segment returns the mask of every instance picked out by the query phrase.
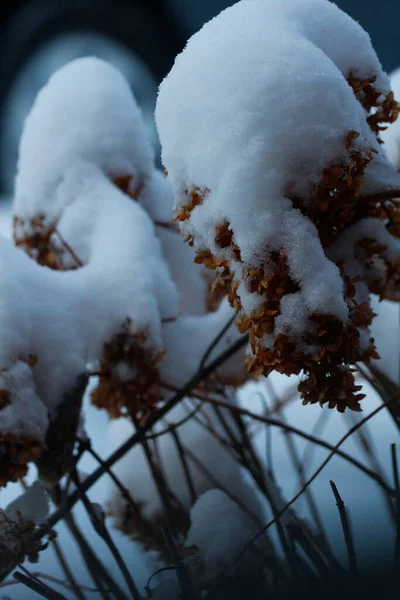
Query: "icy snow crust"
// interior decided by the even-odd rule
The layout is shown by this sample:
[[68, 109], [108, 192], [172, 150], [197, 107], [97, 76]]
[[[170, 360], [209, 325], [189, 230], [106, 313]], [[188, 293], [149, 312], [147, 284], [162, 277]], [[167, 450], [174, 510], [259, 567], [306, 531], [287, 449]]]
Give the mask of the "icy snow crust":
[[[242, 263], [253, 268], [266, 263], [269, 251], [285, 250], [292, 279], [300, 284], [300, 291], [284, 297], [273, 335], [263, 341], [269, 346], [280, 331], [297, 337], [303, 330], [307, 314], [330, 312], [346, 323], [349, 311], [343, 296], [343, 282], [337, 267], [325, 258], [315, 226], [292, 205], [290, 198], [297, 197], [306, 202], [321, 179], [323, 169], [330, 165], [347, 163], [348, 155], [344, 142], [349, 131], [356, 130], [360, 135], [353, 143], [353, 149], [380, 148], [366, 121], [366, 113], [345, 78], [352, 75], [362, 80], [376, 75], [375, 87], [385, 96], [389, 90], [389, 82], [376, 56], [367, 33], [355, 22], [333, 4], [324, 0], [250, 0], [239, 2], [205, 25], [189, 42], [160, 88], [156, 112], [157, 124], [162, 144], [163, 159], [176, 199], [176, 211], [188, 202], [188, 193], [196, 187], [204, 192], [203, 202], [192, 210], [189, 219], [182, 224], [183, 234], [193, 238], [195, 251], [207, 249], [221, 260], [227, 257], [227, 251], [218, 247], [215, 238], [216, 225], [227, 222], [233, 233], [233, 242], [240, 248]], [[257, 300], [242, 283], [237, 292], [245, 314], [257, 311]], [[236, 279], [241, 281], [242, 265], [232, 259], [231, 268]], [[386, 171], [392, 172], [383, 154], [378, 160]]]

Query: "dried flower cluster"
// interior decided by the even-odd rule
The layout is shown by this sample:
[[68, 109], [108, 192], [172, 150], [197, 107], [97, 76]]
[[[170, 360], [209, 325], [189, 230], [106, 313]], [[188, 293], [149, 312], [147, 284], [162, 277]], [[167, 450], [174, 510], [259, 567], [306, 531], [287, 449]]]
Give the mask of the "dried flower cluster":
[[108, 514], [115, 519], [114, 524], [115, 527], [134, 541], [146, 552], [156, 552], [162, 562], [169, 563], [170, 557], [165, 547], [165, 540], [163, 534], [162, 528], [168, 526], [174, 531], [177, 536], [183, 536], [187, 533], [189, 526], [189, 515], [187, 510], [183, 506], [176, 504], [169, 506], [168, 515], [164, 510], [160, 510], [158, 514], [154, 514], [149, 518], [145, 516], [142, 505], [129, 503], [130, 502], [123, 503], [118, 499], [114, 497], [109, 503], [109, 509]]
[[[198, 370], [202, 358], [218, 332], [234, 314], [231, 307], [223, 301], [210, 313], [206, 305], [209, 281], [203, 268], [193, 263], [190, 251], [182, 252], [182, 242], [176, 227], [171, 221], [173, 196], [165, 176], [156, 170], [139, 111], [128, 84], [117, 70], [100, 60], [87, 58], [72, 62], [55, 74], [37, 97], [21, 138], [19, 168], [16, 180], [13, 229], [15, 247], [2, 239], [2, 272], [1, 292], [5, 310], [0, 315], [0, 327], [4, 341], [0, 355], [0, 374], [15, 370], [12, 386], [0, 384], [0, 485], [24, 475], [28, 461], [36, 460], [42, 481], [56, 483], [69, 468], [88, 372], [100, 375], [92, 396], [93, 404], [108, 411], [110, 417], [129, 416], [136, 422], [143, 422], [171, 390], [185, 384]], [[244, 374], [236, 362], [226, 363], [219, 371], [222, 381], [235, 381]], [[239, 335], [230, 333], [222, 337], [209, 360], [228, 347]], [[32, 418], [24, 423], [22, 393], [28, 385]], [[70, 120], [60, 119], [60, 105], [69, 112]], [[25, 370], [20, 370], [21, 357], [25, 357]], [[39, 144], [44, 151], [37, 161]]]
[[[343, 412], [346, 407], [358, 411], [363, 397], [352, 373], [355, 362], [379, 358], [369, 329], [374, 315], [370, 306], [369, 293], [379, 294], [380, 298], [398, 298], [400, 265], [399, 202], [386, 195], [397, 175], [380, 149], [379, 133], [396, 120], [399, 108], [365, 33], [328, 2], [314, 0], [294, 6], [289, 2], [269, 3], [241, 1], [209, 24], [192, 39], [161, 86], [156, 114], [162, 144], [164, 163], [176, 194], [175, 220], [179, 222], [184, 240], [196, 250], [195, 261], [217, 272], [212, 291], [219, 295], [226, 293], [233, 307], [241, 312], [236, 324], [242, 333], [248, 332], [251, 351], [245, 362], [250, 373], [267, 375], [273, 370], [289, 375], [305, 373], [299, 388], [304, 404], [318, 402]], [[322, 34], [326, 19], [349, 45], [358, 40], [359, 52], [344, 59]], [[287, 47], [292, 44], [292, 57], [298, 52], [298, 70], [274, 33], [284, 25]], [[241, 56], [242, 86], [236, 87], [229, 55]], [[192, 83], [172, 108], [171, 101], [185, 75]], [[283, 77], [274, 61], [260, 61], [275, 52], [289, 71]], [[319, 15], [310, 27], [309, 15], [314, 6]], [[322, 77], [316, 67], [303, 67], [321, 59]], [[289, 86], [290, 77], [288, 63], [299, 88]], [[213, 150], [212, 160], [203, 142], [207, 137]], [[205, 100], [205, 87], [219, 99]], [[255, 30], [260, 29], [261, 39], [254, 45]], [[220, 27], [229, 32], [220, 41]], [[190, 120], [191, 135], [185, 134]]]
[[145, 349], [143, 336], [131, 335], [128, 322], [122, 328], [121, 332], [115, 335], [111, 341], [105, 344], [102, 358], [100, 362], [100, 375], [98, 384], [91, 394], [93, 404], [99, 408], [107, 409], [111, 417], [115, 418], [126, 415], [132, 415], [140, 421], [146, 419], [151, 411], [155, 410], [156, 405], [162, 396], [157, 365], [162, 358], [162, 354], [155, 357]]
[[388, 127], [384, 124], [391, 124], [397, 120], [399, 109], [398, 104], [394, 97], [393, 91], [389, 91], [386, 95], [382, 95], [382, 93], [374, 87], [377, 77], [374, 75], [365, 79], [360, 79], [351, 71], [347, 80], [358, 100], [369, 115], [367, 121], [373, 132], [379, 137], [379, 132], [383, 131]]
[[20, 563], [22, 563], [27, 556], [31, 562], [37, 562], [38, 558], [38, 552], [42, 546], [42, 542], [35, 540], [35, 524], [31, 521], [24, 518], [18, 514], [16, 520], [10, 519], [4, 511], [0, 509], [0, 577], [1, 579]]
[[[371, 324], [374, 314], [362, 288], [367, 285], [370, 292], [378, 294], [382, 298], [392, 298], [399, 285], [400, 263], [399, 244], [386, 233], [396, 235], [395, 224], [400, 214], [400, 204], [396, 201], [382, 203], [379, 199], [364, 199], [361, 194], [365, 170], [376, 152], [374, 147], [363, 152], [352, 149], [352, 140], [360, 137], [356, 131], [350, 131], [344, 141], [348, 154], [348, 163], [325, 168], [319, 187], [314, 190], [313, 197], [304, 199], [292, 198], [293, 205], [315, 224], [327, 258], [332, 245], [335, 249], [335, 262], [341, 271], [344, 297], [349, 310], [349, 320], [346, 324], [333, 313], [312, 313], [308, 315], [310, 326], [300, 342], [283, 333], [276, 334], [272, 347], [264, 346], [265, 336], [274, 333], [276, 320], [281, 312], [280, 306], [283, 296], [299, 292], [299, 284], [289, 267], [284, 247], [267, 255], [263, 266], [245, 264], [241, 259], [240, 249], [235, 242], [235, 232], [227, 221], [216, 226], [215, 246], [223, 251], [223, 255], [204, 248], [196, 253], [195, 261], [218, 272], [212, 290], [226, 291], [233, 306], [242, 312], [236, 323], [242, 333], [248, 332], [252, 354], [247, 360], [247, 368], [251, 373], [268, 375], [272, 370], [288, 375], [304, 372], [306, 376], [298, 387], [304, 404], [318, 402], [343, 411], [347, 407], [353, 410], [360, 410], [359, 402], [365, 395], [360, 393], [361, 386], [356, 386], [350, 365], [379, 358], [371, 337], [366, 343], [359, 339]], [[353, 269], [347, 274], [345, 260], [340, 255], [343, 233], [348, 227], [351, 232], [361, 221], [373, 217], [371, 237], [355, 239], [351, 252], [360, 265], [359, 271]], [[181, 223], [189, 220], [193, 209], [207, 200], [207, 192], [200, 193], [197, 187], [189, 195], [188, 204], [178, 209], [175, 219]], [[250, 315], [244, 310], [237, 292], [242, 281], [248, 292], [259, 296], [262, 302]], [[397, 115], [397, 105], [391, 104], [388, 119], [393, 120]], [[302, 345], [314, 349], [312, 354], [301, 350]], [[386, 237], [387, 245], [377, 240], [382, 234]], [[192, 236], [186, 236], [186, 241], [193, 244]], [[350, 252], [347, 246], [343, 254]], [[238, 274], [238, 262], [242, 266]]]

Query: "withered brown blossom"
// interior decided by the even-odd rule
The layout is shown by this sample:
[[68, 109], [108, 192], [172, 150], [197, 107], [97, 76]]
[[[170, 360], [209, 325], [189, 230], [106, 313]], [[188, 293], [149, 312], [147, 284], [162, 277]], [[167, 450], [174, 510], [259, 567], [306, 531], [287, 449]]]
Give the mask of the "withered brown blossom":
[[[299, 389], [304, 404], [320, 402], [343, 412], [346, 407], [356, 411], [361, 410], [359, 402], [366, 396], [360, 392], [361, 387], [355, 384], [352, 365], [359, 361], [367, 361], [380, 358], [372, 338], [362, 348], [360, 344], [360, 329], [367, 330], [374, 316], [368, 299], [360, 302], [356, 291], [362, 275], [348, 276], [342, 261], [335, 261], [343, 278], [344, 297], [349, 309], [349, 322], [343, 323], [335, 314], [309, 314], [309, 333], [302, 336], [303, 342], [315, 348], [313, 353], [303, 351], [291, 337], [283, 333], [277, 334], [271, 347], [264, 347], [263, 336], [273, 334], [277, 317], [281, 314], [281, 298], [299, 291], [299, 285], [292, 277], [284, 250], [271, 252], [265, 262], [266, 267], [242, 265], [242, 280], [248, 292], [263, 297], [262, 305], [250, 314], [245, 312], [237, 293], [239, 282], [230, 271], [230, 260], [241, 262], [241, 255], [230, 223], [226, 221], [215, 227], [215, 247], [231, 251], [226, 257], [216, 256], [208, 249], [198, 250], [195, 261], [218, 272], [211, 290], [227, 294], [232, 305], [242, 312], [236, 323], [242, 333], [248, 332], [252, 354], [245, 360], [249, 373], [267, 375], [273, 370], [288, 375], [304, 373]], [[326, 252], [346, 228], [351, 227], [370, 216], [383, 223], [391, 234], [398, 235], [397, 224], [400, 219], [399, 202], [391, 201], [388, 206], [379, 201], [365, 201], [361, 194], [366, 169], [376, 153], [374, 148], [364, 150], [354, 149], [353, 142], [360, 134], [352, 129], [342, 141], [348, 153], [348, 162], [325, 168], [320, 183], [314, 190], [312, 196], [305, 199], [291, 198], [293, 206], [302, 212], [317, 228], [321, 243]], [[369, 290], [383, 298], [398, 299], [400, 262], [390, 263], [384, 255], [388, 247], [375, 239], [363, 238], [355, 244], [354, 252], [362, 250], [361, 258], [366, 269], [377, 264], [381, 265], [382, 277], [369, 283]], [[207, 198], [207, 191], [200, 192], [196, 186], [189, 197], [188, 205], [181, 208], [175, 218], [182, 222], [189, 220], [192, 210]], [[398, 106], [390, 102], [390, 108], [382, 108], [382, 120], [395, 120]], [[360, 82], [358, 91], [371, 95], [371, 85]]]
[[100, 364], [98, 384], [91, 394], [92, 403], [99, 408], [106, 409], [112, 418], [117, 418], [128, 414], [139, 420], [146, 418], [156, 407], [161, 398], [160, 380], [157, 365], [162, 359], [162, 354], [155, 354], [148, 350], [145, 345], [146, 337], [144, 333], [140, 335], [131, 333], [129, 319], [121, 326], [121, 331], [114, 336], [112, 340], [104, 345], [103, 357]]
[[16, 246], [21, 248], [40, 265], [45, 266], [49, 268], [58, 270], [60, 267], [60, 258], [57, 254], [51, 242], [51, 239], [55, 230], [53, 226], [49, 227], [45, 225], [45, 219], [41, 214], [37, 217], [31, 218], [27, 223], [25, 219], [15, 216], [13, 218], [13, 232], [14, 242]]
[[[351, 370], [356, 362], [378, 358], [369, 329], [373, 316], [368, 295], [375, 292], [382, 298], [398, 298], [399, 273], [398, 201], [391, 199], [400, 179], [380, 147], [379, 134], [398, 117], [399, 107], [366, 32], [331, 3], [317, 0], [298, 4], [285, 0], [272, 4], [261, 2], [238, 2], [191, 39], [160, 88], [156, 112], [164, 163], [176, 195], [176, 215], [183, 237], [196, 250], [196, 261], [217, 273], [213, 290], [224, 293], [240, 312], [238, 327], [249, 334], [251, 350], [246, 363], [251, 372], [268, 375], [273, 369], [288, 375], [304, 373], [300, 389], [303, 401], [359, 410], [361, 395]], [[191, 84], [181, 87], [186, 78]], [[242, 74], [239, 87], [237, 73]]]
[[16, 519], [10, 519], [4, 511], [0, 508], [0, 579], [3, 579], [11, 570], [24, 561], [26, 557], [32, 562], [37, 562], [38, 558], [38, 553], [42, 545], [42, 541], [35, 539], [35, 523], [25, 518], [18, 514]]
[[28, 463], [36, 461], [43, 453], [45, 449], [44, 441], [28, 435], [21, 435], [9, 433], [0, 433], [0, 487], [6, 486], [8, 482], [13, 482], [17, 481], [27, 474]]
[[169, 554], [165, 546], [165, 540], [162, 529], [164, 527], [171, 527], [177, 536], [184, 536], [187, 532], [190, 524], [188, 511], [181, 506], [175, 503], [169, 507], [168, 514], [168, 518], [164, 509], [158, 513], [153, 514], [149, 517], [145, 515], [145, 506], [141, 503], [132, 504], [119, 497], [109, 502], [108, 507], [108, 514], [115, 519], [114, 523], [116, 528], [136, 542], [146, 552], [151, 551], [156, 552], [159, 558], [164, 562], [168, 562], [170, 558]]
[[379, 132], [386, 129], [386, 125], [396, 121], [399, 113], [399, 104], [395, 99], [392, 91], [389, 91], [386, 95], [382, 95], [380, 91], [373, 86], [377, 79], [375, 75], [365, 79], [361, 79], [352, 72], [350, 72], [347, 78], [348, 83], [352, 88], [356, 97], [368, 114], [367, 121], [374, 133], [379, 136]]

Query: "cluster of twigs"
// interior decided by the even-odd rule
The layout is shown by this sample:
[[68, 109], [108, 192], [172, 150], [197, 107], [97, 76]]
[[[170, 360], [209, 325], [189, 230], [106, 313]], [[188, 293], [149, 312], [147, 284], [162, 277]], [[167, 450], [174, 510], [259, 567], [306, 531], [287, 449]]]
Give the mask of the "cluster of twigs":
[[[50, 493], [56, 509], [44, 524], [37, 529], [36, 537], [43, 540], [49, 537], [65, 576], [64, 587], [77, 598], [84, 599], [88, 590], [76, 581], [54, 533], [55, 526], [63, 520], [74, 537], [93, 581], [93, 587], [103, 599], [110, 598], [139, 600], [143, 597], [134, 581], [133, 565], [127, 563], [114, 542], [107, 528], [104, 515], [100, 515], [87, 496], [89, 489], [104, 475], [111, 478], [133, 510], [138, 510], [135, 500], [112, 470], [113, 465], [136, 444], [147, 444], [149, 462], [153, 465], [153, 475], [165, 504], [165, 514], [169, 515], [170, 505], [166, 492], [167, 485], [157, 464], [157, 459], [150, 447], [150, 441], [157, 435], [173, 435], [180, 454], [182, 466], [194, 502], [196, 494], [191, 475], [191, 466], [202, 468], [201, 461], [180, 441], [179, 428], [182, 422], [171, 426], [166, 420], [169, 412], [179, 402], [185, 402], [188, 412], [187, 419], [195, 419], [224, 445], [247, 471], [271, 508], [272, 518], [264, 525], [257, 514], [252, 516], [259, 522], [259, 534], [248, 543], [237, 558], [237, 563], [263, 532], [275, 525], [279, 546], [274, 551], [276, 560], [269, 560], [256, 586], [265, 591], [270, 588], [273, 593], [289, 593], [293, 586], [326, 585], [332, 577], [354, 576], [357, 572], [357, 560], [346, 508], [335, 483], [331, 485], [338, 508], [348, 555], [348, 565], [343, 567], [333, 553], [324, 530], [323, 520], [309, 486], [335, 454], [349, 462], [377, 483], [385, 497], [396, 524], [395, 565], [400, 565], [399, 476], [395, 448], [392, 444], [392, 457], [394, 484], [388, 482], [376, 462], [365, 431], [365, 423], [385, 408], [389, 408], [396, 425], [400, 428], [399, 391], [390, 387], [384, 377], [360, 367], [363, 373], [380, 392], [384, 402], [363, 419], [356, 422], [335, 446], [288, 424], [277, 400], [260, 415], [226, 402], [226, 389], [214, 383], [211, 392], [198, 391], [199, 384], [206, 382], [222, 362], [226, 360], [248, 341], [244, 337], [208, 365], [206, 357], [198, 372], [181, 390], [176, 390], [160, 409], [111, 455], [106, 459], [101, 458], [88, 441], [78, 439], [72, 468], [64, 485], [55, 487]], [[279, 427], [284, 431], [288, 452], [299, 479], [300, 491], [282, 507], [277, 505], [270, 488], [271, 481], [276, 484], [275, 475], [269, 467], [262, 464], [254, 445], [254, 423], [267, 427]], [[199, 597], [191, 585], [190, 576], [171, 520], [162, 527], [161, 544], [169, 563], [164, 569], [174, 570], [180, 586], [181, 598], [187, 599]], [[122, 588], [88, 542], [75, 520], [71, 511], [78, 501], [82, 502], [98, 535], [104, 540], [120, 570], [126, 585]], [[294, 435], [307, 439], [311, 447], [321, 446], [329, 450], [329, 454], [311, 477], [306, 478], [304, 464], [297, 452], [293, 440]], [[13, 574], [15, 580], [45, 598], [58, 599], [66, 597], [52, 588], [42, 575], [28, 571], [22, 564]], [[352, 435], [358, 435], [371, 465], [364, 464], [342, 450], [341, 446]], [[312, 526], [305, 523], [292, 510], [291, 518], [282, 521], [282, 517], [304, 493], [314, 521]], [[90, 453], [98, 463], [98, 468], [81, 482], [77, 468], [80, 460], [85, 453]], [[226, 434], [224, 438], [219, 437], [210, 420], [202, 419], [202, 410], [206, 402], [211, 405]], [[221, 581], [210, 587], [211, 598], [221, 598]], [[237, 427], [234, 433], [227, 422], [223, 410], [230, 410]], [[166, 424], [162, 432], [153, 433], [153, 427], [161, 421]], [[152, 577], [146, 587], [147, 598], [152, 596]], [[232, 583], [232, 573], [223, 584], [229, 587]], [[220, 483], [214, 478], [211, 483], [218, 488]], [[222, 490], [237, 502], [228, 489]], [[71, 481], [76, 488], [69, 493]], [[154, 531], [154, 536], [160, 538], [160, 532]], [[2, 585], [11, 585], [12, 579]], [[211, 479], [213, 474], [205, 472]]]

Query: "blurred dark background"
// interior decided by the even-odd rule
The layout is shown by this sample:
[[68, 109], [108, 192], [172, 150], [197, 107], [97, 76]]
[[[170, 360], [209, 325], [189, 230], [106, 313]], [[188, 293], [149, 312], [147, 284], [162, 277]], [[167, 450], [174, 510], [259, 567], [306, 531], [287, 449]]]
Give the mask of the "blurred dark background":
[[[156, 154], [159, 157], [159, 145], [153, 117], [158, 84], [170, 69], [175, 56], [184, 46], [186, 40], [208, 20], [234, 2], [230, 0], [16, 0], [3, 3], [0, 39], [2, 60], [0, 70], [0, 194], [11, 194], [16, 167], [18, 144], [23, 122], [37, 92], [46, 82], [52, 73], [70, 60], [85, 55], [96, 55], [113, 63], [122, 70], [130, 82], [143, 113]], [[389, 72], [400, 65], [400, 0], [340, 0], [337, 4], [359, 22], [370, 34], [374, 45], [384, 67]]]

